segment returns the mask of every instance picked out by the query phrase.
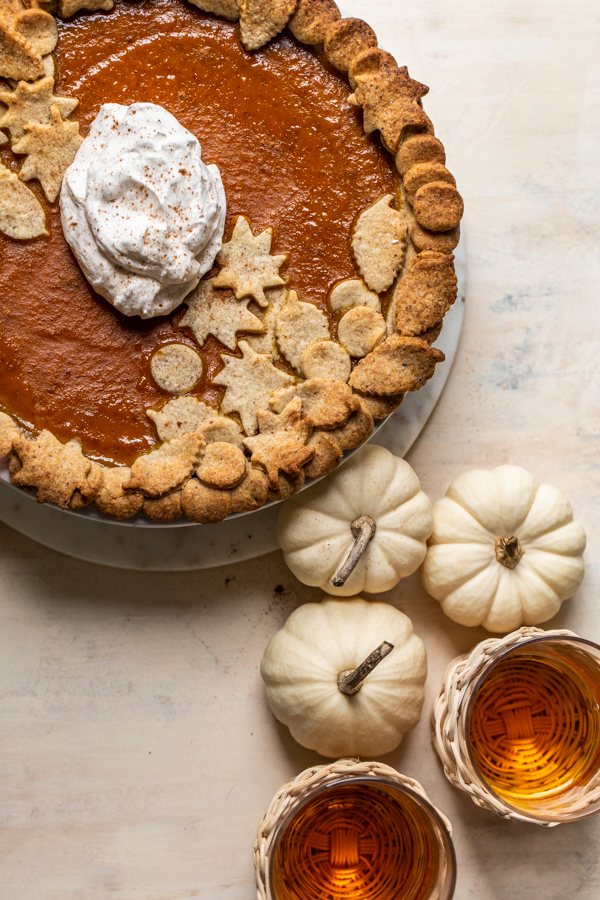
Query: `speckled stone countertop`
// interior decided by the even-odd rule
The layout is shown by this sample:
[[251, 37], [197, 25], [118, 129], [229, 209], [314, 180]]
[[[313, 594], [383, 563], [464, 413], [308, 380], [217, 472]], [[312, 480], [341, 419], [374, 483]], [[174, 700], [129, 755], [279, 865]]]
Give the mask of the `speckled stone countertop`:
[[[319, 758], [297, 746], [266, 708], [258, 668], [265, 643], [296, 605], [320, 598], [320, 591], [298, 585], [278, 553], [247, 563], [202, 573], [144, 574], [106, 569], [64, 558], [0, 525], [0, 894], [4, 900], [252, 900], [255, 894], [251, 852], [256, 826], [277, 787]], [[588, 533], [587, 574], [582, 588], [551, 623], [600, 641], [598, 548], [600, 544], [600, 391], [597, 346], [600, 335], [600, 143], [599, 12], [594, 0], [419, 1], [344, 0], [345, 9], [368, 20], [411, 75], [431, 86], [425, 104], [447, 149], [448, 163], [465, 198], [469, 282], [465, 325], [457, 359], [440, 403], [408, 458], [434, 500], [462, 470], [513, 462], [565, 491]], [[480, 810], [446, 782], [430, 745], [429, 711], [447, 662], [487, 634], [453, 624], [424, 592], [416, 575], [381, 597], [410, 615], [428, 650], [430, 670], [423, 721], [385, 761], [420, 781], [453, 823], [459, 865], [458, 900], [596, 900], [600, 895], [599, 818], [550, 830], [506, 823]]]

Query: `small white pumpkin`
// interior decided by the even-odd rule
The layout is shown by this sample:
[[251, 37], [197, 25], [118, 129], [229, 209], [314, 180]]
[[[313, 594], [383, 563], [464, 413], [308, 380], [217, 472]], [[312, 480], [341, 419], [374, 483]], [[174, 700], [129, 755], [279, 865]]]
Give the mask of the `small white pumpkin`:
[[450, 486], [445, 497], [433, 506], [434, 525], [427, 555], [421, 570], [423, 584], [428, 593], [441, 602], [444, 612], [455, 621], [468, 626], [482, 625], [491, 632], [510, 632], [524, 625], [534, 625], [547, 621], [557, 613], [563, 601], [572, 596], [582, 582], [584, 574], [583, 553], [587, 540], [583, 527], [573, 520], [572, 508], [562, 493], [550, 485], [539, 485], [532, 474], [520, 467], [505, 465], [491, 471], [475, 470], [462, 474]]
[[383, 755], [393, 750], [400, 742], [404, 734], [416, 725], [421, 715], [427, 670], [425, 649], [422, 642], [414, 633], [411, 620], [391, 605], [357, 597], [349, 599], [328, 598], [319, 603], [307, 603], [293, 612], [282, 629], [273, 637], [266, 649], [261, 664], [261, 673], [266, 685], [266, 696], [274, 715], [290, 728], [293, 737], [304, 746], [328, 757]]
[[426, 555], [426, 541], [432, 530], [432, 505], [420, 486], [419, 479], [408, 463], [381, 447], [370, 445], [362, 448], [338, 471], [283, 505], [278, 519], [277, 536], [287, 564], [302, 583], [322, 588], [331, 595], [351, 596], [361, 591], [376, 593], [392, 589], [400, 579], [416, 571]]

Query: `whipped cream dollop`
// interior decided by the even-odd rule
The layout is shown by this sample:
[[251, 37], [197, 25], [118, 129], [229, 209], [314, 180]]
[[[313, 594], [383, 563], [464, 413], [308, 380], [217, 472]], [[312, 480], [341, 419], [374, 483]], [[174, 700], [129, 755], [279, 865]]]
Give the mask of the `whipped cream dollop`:
[[200, 142], [165, 109], [150, 103], [137, 103], [128, 107], [117, 104], [104, 104], [64, 178], [60, 200], [63, 231], [87, 279], [95, 291], [126, 315], [147, 318], [168, 314], [179, 305], [211, 267], [222, 243], [226, 212], [226, 198], [218, 166], [202, 163]]

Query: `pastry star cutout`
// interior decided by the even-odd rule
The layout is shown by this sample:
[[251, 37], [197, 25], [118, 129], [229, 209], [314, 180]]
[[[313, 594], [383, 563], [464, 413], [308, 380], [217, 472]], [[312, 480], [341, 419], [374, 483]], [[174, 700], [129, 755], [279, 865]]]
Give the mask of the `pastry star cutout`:
[[187, 326], [192, 330], [200, 347], [204, 344], [209, 334], [213, 334], [217, 339], [231, 349], [236, 348], [236, 335], [237, 331], [260, 332], [264, 330], [261, 320], [247, 309], [249, 299], [237, 301], [230, 291], [224, 290], [216, 291], [213, 286], [214, 278], [206, 281], [201, 281], [197, 287], [184, 301], [188, 308], [184, 316], [179, 323], [179, 327]]
[[28, 155], [19, 172], [21, 179], [27, 181], [35, 178], [39, 180], [48, 200], [53, 203], [59, 193], [64, 173], [72, 162], [83, 140], [79, 133], [79, 123], [63, 121], [60, 111], [56, 104], [50, 107], [50, 124], [29, 123], [24, 126], [25, 135], [11, 147], [14, 153]]
[[244, 439], [244, 445], [252, 452], [252, 463], [263, 467], [267, 474], [270, 486], [274, 491], [279, 488], [279, 470], [293, 478], [298, 476], [302, 468], [314, 455], [314, 447], [307, 447], [306, 443], [312, 431], [312, 423], [302, 419], [302, 400], [296, 396], [279, 415], [266, 411], [259, 411], [257, 415], [260, 429], [260, 435]]
[[295, 383], [293, 377], [274, 366], [269, 356], [256, 353], [248, 343], [242, 340], [238, 346], [244, 355], [242, 359], [225, 355], [220, 355], [226, 367], [213, 379], [213, 383], [227, 387], [221, 406], [223, 413], [237, 412], [240, 416], [244, 429], [248, 435], [255, 435], [258, 429], [257, 410], [267, 408], [271, 392]]
[[285, 283], [279, 274], [279, 269], [286, 259], [286, 255], [272, 256], [270, 252], [273, 230], [268, 228], [257, 236], [253, 235], [249, 221], [244, 216], [238, 216], [230, 241], [225, 243], [217, 256], [217, 263], [223, 267], [214, 280], [214, 287], [228, 287], [232, 289], [237, 299], [252, 297], [262, 306], [268, 306], [268, 301], [264, 293], [265, 288], [276, 287]]
[[24, 135], [24, 126], [29, 123], [49, 124], [51, 106], [56, 106], [62, 118], [66, 119], [78, 104], [78, 100], [64, 97], [53, 96], [54, 80], [51, 75], [31, 84], [21, 80], [14, 91], [0, 90], [0, 102], [6, 106], [7, 110], [0, 117], [0, 128], [9, 128], [12, 140], [16, 141]]

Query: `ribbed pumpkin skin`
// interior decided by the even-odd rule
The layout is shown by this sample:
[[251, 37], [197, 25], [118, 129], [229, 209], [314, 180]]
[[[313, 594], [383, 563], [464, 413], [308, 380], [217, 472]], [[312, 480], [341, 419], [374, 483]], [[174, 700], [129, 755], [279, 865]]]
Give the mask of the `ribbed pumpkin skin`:
[[[430, 500], [421, 489], [419, 479], [408, 463], [380, 447], [370, 445], [362, 448], [334, 474], [284, 504], [278, 519], [277, 536], [287, 564], [299, 580], [306, 584], [321, 587], [332, 596], [352, 596], [360, 592], [377, 593], [391, 589], [402, 579], [416, 571], [425, 557], [427, 539], [431, 533], [433, 521]], [[376, 522], [376, 532], [353, 573], [343, 586], [335, 587], [331, 580], [349, 553], [354, 541], [351, 529], [351, 523], [364, 514], [370, 516]]]
[[[261, 673], [266, 685], [266, 696], [274, 715], [290, 728], [293, 737], [302, 745], [327, 757], [380, 756], [394, 749], [419, 720], [423, 703], [427, 666], [424, 645], [414, 633], [411, 620], [391, 605], [357, 597], [348, 599], [329, 598], [317, 604], [305, 604], [292, 613], [284, 626], [272, 639], [266, 649], [261, 664]], [[337, 684], [338, 672], [355, 668], [384, 641], [392, 642], [394, 649], [367, 677], [359, 691], [351, 696], [340, 693]]]
[[[457, 623], [472, 626], [482, 625], [491, 632], [506, 633], [525, 625], [537, 625], [550, 619], [557, 613], [563, 601], [575, 593], [584, 578], [583, 552], [586, 545], [585, 530], [573, 517], [572, 507], [562, 493], [550, 485], [539, 485], [533, 475], [520, 467], [502, 466], [491, 471], [475, 470], [463, 474], [452, 483], [445, 497], [433, 505], [433, 529], [426, 558], [421, 568], [422, 581], [426, 591], [440, 602], [445, 613]], [[517, 537], [524, 555], [512, 570], [498, 562], [496, 554], [496, 538]]]

